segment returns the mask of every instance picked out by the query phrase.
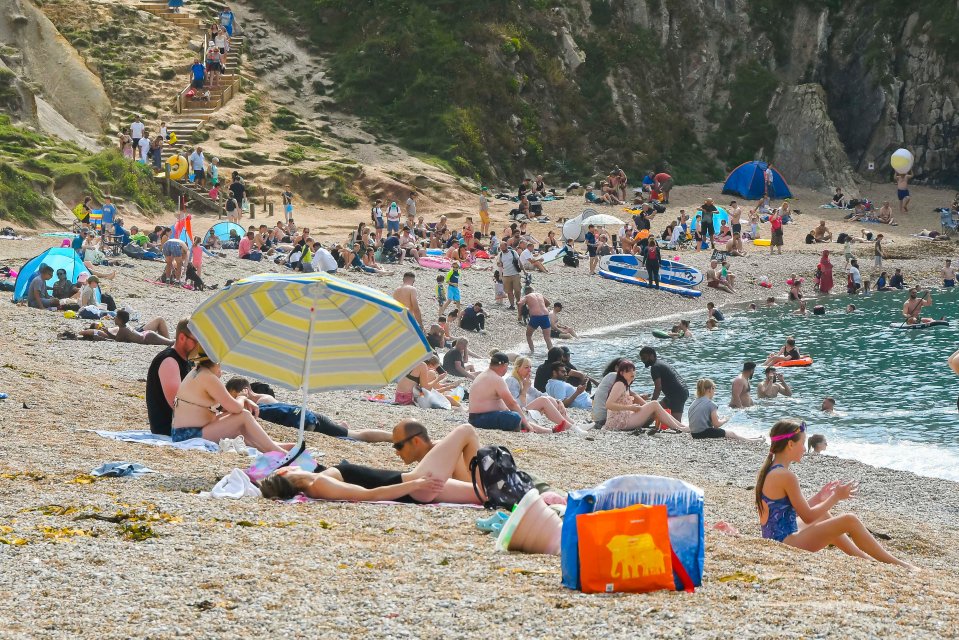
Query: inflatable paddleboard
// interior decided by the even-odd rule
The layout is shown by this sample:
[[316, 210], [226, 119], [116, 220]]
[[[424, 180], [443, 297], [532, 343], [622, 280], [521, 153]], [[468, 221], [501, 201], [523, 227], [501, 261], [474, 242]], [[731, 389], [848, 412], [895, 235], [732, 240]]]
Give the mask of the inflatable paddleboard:
[[756, 246], [770, 246], [771, 244], [771, 240], [769, 239], [754, 239], [752, 243]]
[[900, 329], [924, 329], [937, 326], [948, 326], [949, 322], [945, 320], [936, 320], [936, 321], [912, 324], [907, 324], [903, 322], [898, 323], [894, 322], [889, 325], [891, 328]]
[[812, 365], [813, 359], [809, 356], [805, 356], [799, 359], [780, 362], [775, 365], [777, 367], [806, 367]]
[[658, 329], [653, 329], [651, 334], [655, 337], [660, 338], [671, 338], [668, 332]]
[[545, 265], [560, 259], [564, 255], [567, 253], [567, 248], [564, 244], [564, 246], [555, 248], [543, 254], [541, 257]]
[[600, 213], [594, 209], [588, 208], [578, 215], [566, 221], [562, 226], [562, 230], [563, 240], [572, 239], [577, 242], [581, 242], [585, 240], [585, 234], [587, 229], [583, 227], [583, 222], [587, 219]]
[[[448, 271], [452, 266], [452, 261], [445, 257], [439, 256], [426, 256], [417, 259], [418, 264], [423, 267]], [[460, 269], [468, 269], [471, 264], [466, 262], [460, 262]]]
[[[645, 279], [638, 277], [632, 277], [605, 270], [600, 270], [599, 275], [604, 278], [628, 284], [649, 288], [655, 288]], [[684, 287], [661, 283], [659, 289], [664, 292], [672, 293], [689, 297], [701, 297], [701, 292], [697, 290]]]
[[[660, 268], [660, 279], [661, 283], [690, 288], [700, 285], [704, 279], [704, 275], [695, 268], [663, 257]], [[604, 269], [633, 277], [647, 278], [647, 273], [643, 267], [641, 258], [637, 255], [627, 254], [616, 254], [602, 257], [599, 265]]]
[[438, 248], [431, 248], [426, 250], [426, 255], [434, 257], [437, 256], [445, 256], [445, 250]]

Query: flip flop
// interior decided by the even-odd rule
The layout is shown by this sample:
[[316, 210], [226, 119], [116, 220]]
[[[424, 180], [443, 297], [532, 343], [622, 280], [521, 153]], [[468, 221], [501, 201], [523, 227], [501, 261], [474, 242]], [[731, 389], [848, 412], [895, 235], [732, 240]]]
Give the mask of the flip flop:
[[476, 525], [479, 530], [486, 532], [497, 532], [501, 529], [503, 524], [509, 519], [509, 514], [505, 512], [499, 511], [489, 517], [476, 520]]

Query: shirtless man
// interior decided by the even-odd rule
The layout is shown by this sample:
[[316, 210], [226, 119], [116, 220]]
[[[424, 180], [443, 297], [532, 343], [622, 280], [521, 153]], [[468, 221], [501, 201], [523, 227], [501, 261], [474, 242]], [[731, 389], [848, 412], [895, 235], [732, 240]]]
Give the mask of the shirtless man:
[[943, 282], [943, 287], [947, 288], [951, 288], [955, 286], [956, 274], [956, 269], [952, 265], [951, 259], [946, 259], [944, 268], [941, 271], [941, 275]]
[[719, 264], [717, 260], [711, 260], [710, 267], [707, 271], [705, 277], [708, 286], [728, 293], [736, 293], [733, 289], [733, 278], [722, 279], [718, 268]]
[[[395, 426], [392, 432], [392, 443], [397, 456], [407, 465], [421, 462], [425, 457], [436, 445], [432, 442], [425, 426], [420, 422], [409, 419], [404, 419]], [[469, 465], [481, 445], [474, 429], [470, 428], [460, 457], [455, 462], [450, 478], [471, 483], [472, 479], [469, 470]]]
[[742, 230], [741, 219], [743, 213], [742, 209], [734, 199], [730, 204], [729, 214], [730, 218], [730, 222], [734, 236], [740, 236]]
[[471, 385], [469, 401], [469, 423], [475, 427], [483, 429], [495, 429], [507, 431], [529, 430], [539, 433], [547, 433], [551, 431], [528, 422], [522, 409], [512, 395], [503, 377], [509, 368], [509, 357], [503, 352], [494, 352], [491, 357], [489, 368], [477, 376]]
[[816, 243], [827, 243], [832, 241], [832, 232], [827, 228], [825, 220], [821, 220], [818, 226], [814, 229], [813, 234]]
[[931, 306], [933, 304], [930, 292], [926, 291], [924, 297], [920, 298], [915, 287], [909, 290], [909, 299], [904, 303], [902, 312], [906, 320], [906, 324], [914, 325], [913, 324], [930, 322], [934, 321], [933, 318], [921, 317], [921, 310], [925, 307]]
[[405, 306], [413, 315], [418, 324], [422, 327], [424, 327], [417, 298], [417, 292], [414, 286], [415, 274], [411, 272], [406, 272], [403, 277], [403, 284], [393, 292], [393, 298]]
[[141, 344], [173, 346], [174, 342], [170, 337], [169, 329], [165, 320], [161, 317], [154, 318], [148, 322], [138, 331], [127, 327], [130, 320], [129, 312], [121, 309], [117, 312], [114, 321], [117, 327], [103, 332], [109, 338], [119, 342], [125, 342]]
[[911, 199], [908, 182], [914, 176], [911, 172], [906, 174], [896, 173], [894, 180], [895, 180], [897, 187], [897, 196], [899, 200], [899, 210], [901, 215], [908, 212], [908, 205]]
[[776, 398], [780, 393], [785, 396], [792, 396], [792, 391], [788, 384], [786, 383], [782, 374], [778, 374], [775, 367], [770, 366], [765, 369], [765, 377], [764, 381], [760, 382], [757, 388], [757, 395], [761, 398]]
[[729, 405], [732, 408], [746, 408], [754, 405], [750, 395], [750, 380], [753, 376], [756, 368], [756, 362], [748, 361], [744, 363], [741, 374], [732, 381], [731, 399]]
[[522, 323], [522, 306], [526, 305], [529, 312], [529, 321], [526, 332], [526, 338], [530, 350], [530, 354], [534, 354], [534, 349], [532, 336], [536, 329], [541, 329], [547, 348], [552, 349], [552, 343], [550, 333], [551, 326], [549, 316], [549, 301], [540, 294], [534, 292], [532, 285], [524, 288], [524, 296], [517, 302], [518, 320]]
[[680, 321], [677, 325], [674, 325], [668, 335], [673, 338], [693, 338], [695, 337], [690, 327], [690, 321], [686, 319]]
[[577, 338], [578, 336], [571, 326], [561, 324], [558, 320], [558, 316], [564, 308], [560, 302], [555, 302], [549, 315], [549, 319], [551, 327], [550, 334], [552, 338], [564, 339]]
[[835, 407], [835, 402], [834, 398], [830, 397], [826, 397], [822, 402], [821, 407], [821, 411], [825, 413], [834, 413]]

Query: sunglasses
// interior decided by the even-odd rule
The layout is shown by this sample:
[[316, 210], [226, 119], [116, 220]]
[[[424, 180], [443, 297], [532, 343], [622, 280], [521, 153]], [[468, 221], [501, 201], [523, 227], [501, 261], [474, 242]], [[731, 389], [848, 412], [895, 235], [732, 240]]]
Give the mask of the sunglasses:
[[405, 445], [409, 441], [416, 437], [422, 436], [423, 434], [418, 432], [418, 433], [413, 434], [402, 440], [393, 444], [394, 450], [398, 451], [402, 449]]
[[806, 425], [804, 421], [800, 423], [799, 431], [795, 431], [790, 433], [782, 434], [775, 436], [770, 437], [770, 442], [774, 442], [782, 440], [790, 439], [799, 433], [804, 433], [806, 430]]

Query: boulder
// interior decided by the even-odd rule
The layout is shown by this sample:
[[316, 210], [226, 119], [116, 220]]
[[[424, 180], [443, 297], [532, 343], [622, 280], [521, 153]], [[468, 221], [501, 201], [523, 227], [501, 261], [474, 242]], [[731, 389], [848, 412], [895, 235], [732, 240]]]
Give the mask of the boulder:
[[774, 154], [774, 163], [791, 185], [831, 191], [836, 187], [842, 187], [847, 194], [855, 195], [857, 191], [855, 176], [834, 124], [827, 111], [824, 89], [820, 84], [811, 83], [794, 86], [786, 89], [776, 96], [770, 109], [770, 120], [776, 127], [778, 131]]

